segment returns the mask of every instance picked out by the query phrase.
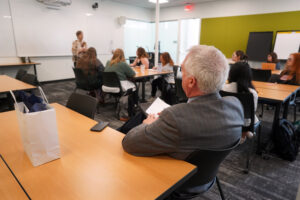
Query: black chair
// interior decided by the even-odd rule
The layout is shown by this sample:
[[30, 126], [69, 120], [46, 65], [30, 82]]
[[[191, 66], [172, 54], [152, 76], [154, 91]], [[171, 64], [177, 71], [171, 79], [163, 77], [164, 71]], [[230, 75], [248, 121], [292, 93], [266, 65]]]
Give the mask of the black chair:
[[[211, 188], [216, 181], [222, 200], [226, 200], [225, 199], [221, 186], [217, 177], [218, 170], [220, 165], [223, 161], [229, 154], [232, 150], [238, 146], [241, 140], [237, 140], [230, 148], [219, 150], [215, 150], [210, 149], [206, 150], [198, 150], [194, 152], [190, 155], [188, 157], [185, 161], [186, 161], [197, 166], [197, 173], [184, 183], [179, 189], [175, 190], [168, 199], [176, 200], [191, 199], [200, 196]], [[206, 187], [202, 186], [206, 185]]]
[[40, 85], [37, 79], [36, 75], [32, 74], [30, 74], [26, 73], [23, 77], [22, 75], [21, 81], [22, 81], [31, 85], [37, 86]]
[[[130, 89], [126, 91], [123, 91], [122, 88], [121, 83], [117, 74], [118, 73], [112, 72], [103, 72], [102, 75], [102, 82], [103, 80], [102, 90], [105, 94], [109, 94], [115, 98], [116, 106], [117, 110], [116, 111], [117, 118], [119, 118], [120, 109], [119, 106], [119, 102], [121, 97], [124, 96], [131, 94], [134, 92], [133, 89]], [[116, 90], [114, 91], [110, 90], [112, 89]]]
[[[233, 96], [237, 98], [241, 103], [243, 107], [244, 113], [244, 119], [249, 119], [251, 120], [249, 125], [247, 126], [243, 126], [243, 132], [249, 131], [253, 133], [254, 135], [256, 132], [257, 129], [258, 131], [257, 135], [258, 143], [257, 151], [260, 151], [260, 146], [261, 136], [260, 132], [261, 130], [260, 121], [255, 124], [255, 116], [254, 105], [253, 94], [249, 92], [250, 93], [234, 93], [222, 91], [220, 91], [221, 96]], [[253, 139], [252, 137], [250, 146], [247, 152], [246, 163], [246, 167], [244, 171], [245, 174], [249, 173], [250, 167], [250, 157], [253, 150], [254, 142], [254, 137]]]
[[76, 93], [72, 93], [68, 100], [66, 107], [67, 107], [83, 115], [92, 119], [94, 119], [95, 113], [97, 109], [97, 105], [98, 103], [96, 98], [86, 95]]
[[15, 77], [17, 80], [22, 80], [23, 76], [25, 76], [27, 73], [27, 71], [23, 69], [19, 69]]
[[80, 89], [90, 91], [89, 84], [88, 80], [82, 70], [78, 68], [73, 68], [74, 73], [75, 77], [75, 79], [76, 87], [74, 91], [75, 93], [77, 89]]
[[251, 68], [252, 72], [253, 80], [256, 81], [268, 82], [271, 76], [272, 75], [271, 70], [267, 70], [257, 69], [252, 68], [252, 70]]
[[175, 86], [176, 92], [177, 102], [179, 103], [183, 102], [187, 102], [188, 99], [182, 87], [182, 79], [179, 79], [175, 78]]
[[177, 77], [177, 73], [179, 66], [175, 65], [173, 67], [174, 75], [175, 79]]

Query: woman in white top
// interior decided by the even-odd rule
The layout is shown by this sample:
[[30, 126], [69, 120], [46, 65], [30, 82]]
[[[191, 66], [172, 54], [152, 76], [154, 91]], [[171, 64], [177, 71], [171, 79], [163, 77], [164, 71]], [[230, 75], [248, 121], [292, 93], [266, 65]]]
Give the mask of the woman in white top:
[[[162, 91], [162, 90], [164, 83], [170, 84], [174, 84], [175, 82], [174, 73], [172, 73], [158, 78], [152, 81], [152, 89], [151, 96], [153, 97], [157, 96], [156, 95], [157, 88]], [[160, 59], [162, 66], [162, 71], [173, 71], [174, 62], [168, 52], [165, 52], [160, 55]], [[157, 69], [157, 67], [155, 67], [152, 69]]]
[[149, 57], [144, 48], [140, 47], [138, 48], [136, 53], [137, 57], [133, 63], [129, 65], [132, 67], [140, 67], [142, 65], [146, 66], [145, 67], [145, 69], [149, 69], [149, 61], [148, 57]]
[[[254, 109], [256, 112], [258, 100], [258, 95], [252, 83], [252, 76], [251, 69], [248, 63], [244, 62], [237, 62], [231, 66], [230, 72], [229, 73], [228, 82], [229, 83], [224, 85], [223, 90], [224, 91], [235, 93], [248, 93], [248, 92], [252, 93], [254, 102]], [[249, 132], [247, 133], [243, 133], [243, 138], [247, 137], [245, 136], [251, 137], [254, 135], [253, 134]], [[250, 125], [251, 121], [247, 120], [245, 120], [245, 126], [246, 126]], [[254, 123], [256, 124], [259, 120], [255, 114], [255, 119]]]

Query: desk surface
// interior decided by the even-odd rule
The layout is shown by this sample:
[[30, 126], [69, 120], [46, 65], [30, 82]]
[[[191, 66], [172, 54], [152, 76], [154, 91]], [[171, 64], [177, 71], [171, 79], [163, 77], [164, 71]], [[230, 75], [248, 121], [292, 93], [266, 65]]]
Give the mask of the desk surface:
[[42, 63], [38, 63], [32, 62], [30, 63], [3, 63], [1, 64], [0, 62], [0, 67], [15, 66], [26, 66], [35, 65], [39, 65]]
[[134, 70], [136, 73], [135, 77], [133, 78], [138, 78], [149, 77], [159, 75], [164, 75], [174, 73], [173, 71], [163, 71], [159, 72], [158, 70], [149, 69], [145, 69], [143, 73], [141, 72], [140, 68], [134, 68]]
[[16, 79], [10, 77], [6, 75], [0, 75], [0, 93], [9, 92], [10, 90], [14, 91], [21, 90], [27, 90], [36, 88], [35, 86], [25, 83]]
[[294, 91], [298, 90], [299, 86], [283, 84], [272, 83], [266, 82], [253, 81], [253, 86], [254, 84], [255, 88], [262, 88], [274, 90], [284, 91], [291, 92], [296, 92]]
[[279, 74], [283, 71], [281, 70], [274, 70], [273, 69], [272, 74], [281, 75]]
[[0, 199], [3, 200], [9, 200], [13, 199], [24, 200], [28, 199], [26, 195], [21, 188], [9, 170], [1, 158], [0, 159]]
[[56, 110], [60, 145], [61, 151], [61, 158], [37, 167], [32, 166], [23, 149], [19, 133], [15, 111], [0, 113], [0, 152], [5, 158], [8, 164], [32, 199], [75, 199], [155, 199], [170, 188], [179, 181], [195, 173], [196, 167], [183, 161], [177, 160], [167, 157], [135, 157], [124, 152], [121, 143], [124, 135], [119, 132], [108, 127], [99, 133], [91, 132], [88, 130], [97, 122], [77, 113], [58, 104], [53, 104]]
[[261, 98], [272, 100], [281, 101], [281, 102], [284, 101], [289, 98], [289, 96], [293, 93], [288, 91], [277, 90], [262, 88], [256, 88], [256, 89], [258, 93], [258, 97]]

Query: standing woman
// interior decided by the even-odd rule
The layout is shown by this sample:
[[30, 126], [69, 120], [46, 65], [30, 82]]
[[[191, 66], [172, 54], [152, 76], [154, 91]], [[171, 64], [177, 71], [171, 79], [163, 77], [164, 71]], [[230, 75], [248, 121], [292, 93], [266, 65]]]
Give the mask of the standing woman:
[[294, 53], [290, 55], [287, 61], [284, 69], [281, 73], [279, 78], [277, 81], [278, 83], [296, 85], [300, 85], [300, 53]]
[[149, 69], [149, 59], [148, 59], [149, 57], [144, 48], [140, 47], [139, 47], [136, 52], [137, 58], [135, 60], [130, 66], [134, 67], [144, 65], [145, 67], [145, 69]]
[[279, 70], [281, 69], [281, 65], [278, 59], [278, 57], [276, 53], [274, 52], [272, 52], [268, 54], [267, 59], [267, 63], [272, 63], [276, 64], [276, 69]]
[[[156, 95], [157, 88], [161, 91], [163, 91], [163, 86], [167, 84], [174, 84], [175, 82], [174, 73], [172, 73], [172, 74], [161, 76], [158, 78], [153, 80], [152, 83], [152, 89], [151, 96], [154, 98]], [[162, 71], [173, 71], [174, 62], [173, 61], [169, 53], [167, 52], [165, 52], [161, 54], [160, 58], [162, 66]], [[155, 69], [157, 68], [156, 66]]]
[[87, 45], [85, 41], [83, 41], [83, 32], [79, 30], [79, 31], [76, 32], [77, 41], [76, 39], [72, 44], [72, 52], [73, 56], [72, 58], [74, 65], [75, 68], [76, 66], [77, 61], [81, 58], [80, 57], [87, 51]]
[[238, 50], [234, 52], [232, 56], [232, 60], [234, 63], [241, 62], [248, 62], [248, 57], [242, 50]]

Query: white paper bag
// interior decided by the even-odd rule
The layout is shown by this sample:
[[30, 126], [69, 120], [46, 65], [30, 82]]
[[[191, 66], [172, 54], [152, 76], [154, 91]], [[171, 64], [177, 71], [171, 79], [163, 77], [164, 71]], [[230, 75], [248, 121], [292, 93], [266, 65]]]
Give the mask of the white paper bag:
[[[17, 115], [20, 132], [24, 149], [31, 162], [33, 166], [38, 166], [56, 159], [60, 158], [60, 151], [56, 119], [56, 113], [54, 108], [50, 106], [41, 88], [39, 87], [41, 93], [45, 103], [47, 104], [47, 110], [36, 112], [28, 113], [28, 110], [26, 106], [23, 102], [17, 103], [13, 93], [11, 93], [15, 101], [15, 108]], [[25, 109], [26, 113], [23, 113]]]

